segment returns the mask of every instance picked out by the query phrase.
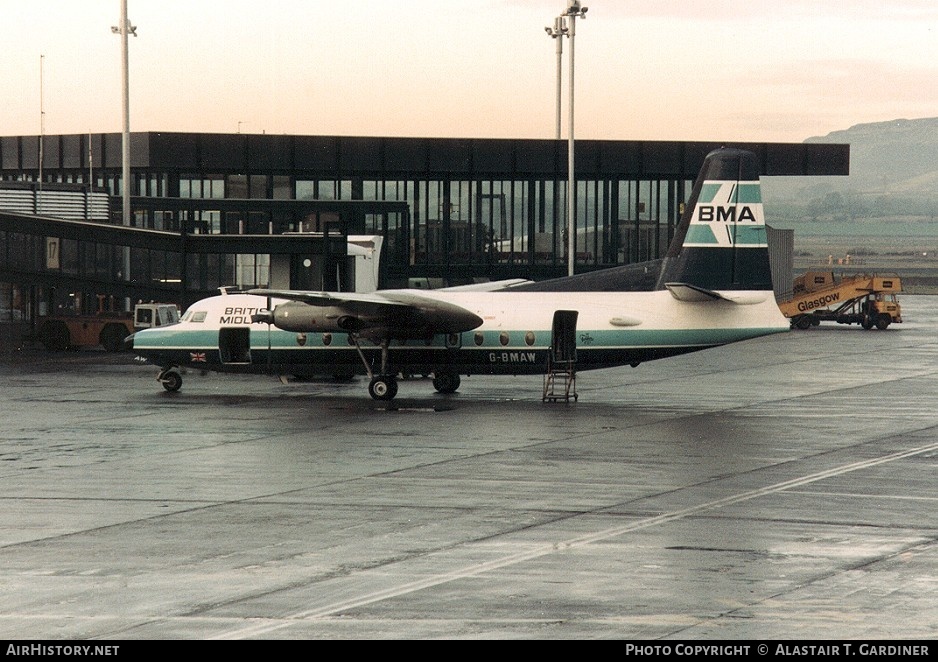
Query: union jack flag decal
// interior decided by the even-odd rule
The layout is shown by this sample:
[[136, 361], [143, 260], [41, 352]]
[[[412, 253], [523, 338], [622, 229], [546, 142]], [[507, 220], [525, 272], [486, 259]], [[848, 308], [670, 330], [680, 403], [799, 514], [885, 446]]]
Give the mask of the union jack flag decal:
[[190, 352], [190, 360], [193, 362], [206, 362], [206, 356], [205, 352]]

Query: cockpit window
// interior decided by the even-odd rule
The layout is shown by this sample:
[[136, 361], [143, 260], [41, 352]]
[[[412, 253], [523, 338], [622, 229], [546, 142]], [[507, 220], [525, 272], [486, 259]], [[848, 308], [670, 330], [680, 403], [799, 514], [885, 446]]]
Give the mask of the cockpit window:
[[200, 323], [205, 321], [207, 315], [207, 311], [195, 311], [192, 315], [191, 321], [194, 323]]

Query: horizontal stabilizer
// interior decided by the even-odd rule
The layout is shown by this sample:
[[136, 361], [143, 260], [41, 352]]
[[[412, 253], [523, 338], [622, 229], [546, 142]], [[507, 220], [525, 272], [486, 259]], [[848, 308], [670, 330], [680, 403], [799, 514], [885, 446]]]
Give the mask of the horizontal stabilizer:
[[701, 302], [724, 301], [738, 305], [753, 305], [767, 300], [768, 292], [738, 292], [734, 291], [722, 292], [707, 289], [684, 283], [666, 283], [667, 288], [675, 299], [685, 302]]

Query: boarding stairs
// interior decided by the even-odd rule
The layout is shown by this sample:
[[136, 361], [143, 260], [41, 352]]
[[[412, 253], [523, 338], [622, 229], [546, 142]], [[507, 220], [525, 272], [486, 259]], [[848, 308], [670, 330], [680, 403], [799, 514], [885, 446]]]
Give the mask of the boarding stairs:
[[544, 379], [544, 384], [542, 401], [546, 402], [567, 401], [572, 397], [577, 402], [578, 396], [576, 389], [576, 329], [577, 311], [561, 311], [554, 312], [551, 347]]
[[544, 378], [543, 401], [555, 402], [560, 400], [567, 401], [572, 397], [577, 402], [578, 396], [576, 389], [576, 360], [554, 361], [552, 356], [548, 361], [548, 366]]

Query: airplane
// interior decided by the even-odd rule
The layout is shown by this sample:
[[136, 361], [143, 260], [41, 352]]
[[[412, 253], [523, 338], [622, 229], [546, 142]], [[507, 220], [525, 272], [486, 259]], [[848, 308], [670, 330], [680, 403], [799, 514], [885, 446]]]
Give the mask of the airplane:
[[433, 386], [439, 393], [455, 393], [463, 376], [544, 374], [552, 358], [575, 359], [575, 371], [632, 365], [790, 330], [790, 325], [777, 306], [773, 291], [757, 162], [753, 152], [721, 147], [706, 157], [665, 258], [650, 262], [627, 265], [538, 282], [517, 280], [429, 290], [399, 289], [366, 293], [255, 289], [243, 293], [223, 292], [193, 304], [176, 325], [140, 331], [127, 338], [126, 345], [147, 362], [161, 367], [157, 378], [168, 392], [182, 387], [180, 368], [299, 377], [368, 374], [370, 396], [377, 400], [392, 400], [398, 392], [398, 375], [433, 374]]

